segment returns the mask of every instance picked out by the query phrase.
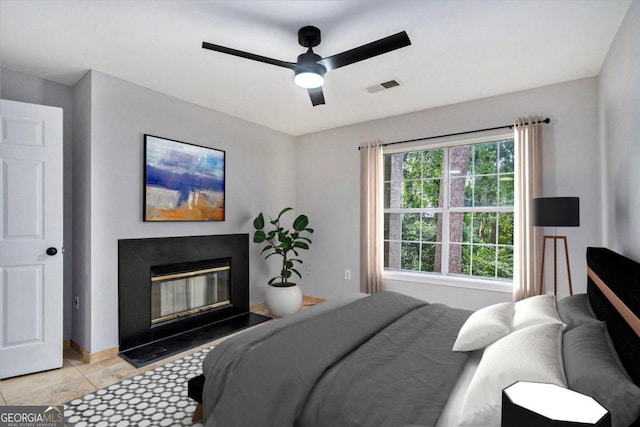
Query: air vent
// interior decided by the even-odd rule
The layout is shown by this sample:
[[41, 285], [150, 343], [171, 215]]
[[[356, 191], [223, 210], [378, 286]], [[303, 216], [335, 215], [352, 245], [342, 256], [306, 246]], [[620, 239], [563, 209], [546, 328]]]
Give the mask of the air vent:
[[388, 80], [390, 81], [383, 82], [366, 88], [368, 92], [373, 93], [388, 89], [399, 86], [401, 84], [395, 80]]
[[393, 80], [389, 80], [391, 81], [384, 82], [379, 85], [383, 86], [386, 89], [391, 89], [389, 88], [395, 87], [400, 85], [397, 81]]

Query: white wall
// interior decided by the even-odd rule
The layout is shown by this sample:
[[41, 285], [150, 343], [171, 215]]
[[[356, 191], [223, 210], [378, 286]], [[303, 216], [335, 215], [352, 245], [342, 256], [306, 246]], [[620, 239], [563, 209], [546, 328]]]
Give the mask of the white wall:
[[600, 75], [600, 131], [603, 156], [607, 157], [604, 191], [604, 220], [606, 224], [606, 238], [608, 247], [636, 260], [640, 260], [640, 91], [640, 15], [640, 2], [636, 0], [631, 5], [607, 56]]
[[[22, 102], [59, 107], [63, 108], [63, 145], [64, 159], [70, 159], [72, 151], [72, 136], [73, 114], [71, 89], [67, 86], [35, 77], [8, 69], [2, 69], [0, 73], [0, 98]], [[65, 249], [63, 277], [64, 283], [64, 294], [63, 298], [64, 304], [64, 321], [63, 336], [65, 340], [71, 338], [72, 332], [71, 314], [72, 310], [71, 298], [72, 290], [72, 262], [73, 258], [72, 247], [72, 226], [73, 222], [72, 209], [73, 192], [71, 191], [73, 178], [72, 163], [65, 160], [63, 179], [64, 197], [64, 240], [63, 244]]]
[[[600, 166], [598, 139], [598, 78], [589, 78], [394, 117], [335, 129], [299, 137], [297, 149], [298, 167], [297, 208], [310, 214], [311, 225], [316, 229], [312, 250], [305, 256], [305, 270], [310, 267], [312, 273], [303, 279], [304, 293], [320, 297], [327, 297], [359, 291], [359, 145], [364, 141], [377, 139], [390, 142], [510, 124], [516, 117], [537, 114], [551, 118], [551, 123], [543, 127], [544, 196], [579, 196], [581, 204], [581, 227], [558, 230], [568, 236], [573, 280], [575, 292], [585, 292], [586, 246], [602, 246], [600, 187]], [[386, 288], [399, 289], [420, 298], [471, 309], [497, 301], [510, 300], [512, 295], [503, 293], [450, 289], [423, 284], [386, 281]], [[559, 296], [568, 294], [563, 261], [559, 258]], [[352, 269], [352, 280], [344, 280], [344, 269]], [[371, 102], [384, 102], [384, 98], [374, 94]], [[548, 278], [547, 289], [552, 286], [552, 279]]]
[[[307, 213], [316, 232], [311, 250], [304, 254], [302, 288], [306, 295], [329, 297], [359, 291], [359, 143], [377, 138], [387, 142], [508, 124], [518, 115], [538, 114], [552, 118], [552, 124], [543, 126], [545, 195], [573, 195], [581, 197], [581, 227], [562, 230], [569, 238], [575, 292], [585, 291], [585, 247], [603, 245], [600, 195], [603, 191], [598, 130], [598, 78], [591, 78], [438, 108], [312, 134], [295, 138], [143, 88], [98, 72], [89, 72], [73, 89], [73, 96], [63, 94], [68, 111], [74, 111], [73, 156], [74, 174], [73, 193], [74, 269], [73, 294], [81, 296], [81, 310], [73, 310], [72, 338], [88, 351], [95, 352], [117, 346], [117, 239], [130, 238], [251, 232], [251, 220], [259, 210], [273, 215], [286, 205], [296, 206], [296, 213]], [[227, 151], [227, 221], [220, 223], [142, 223], [142, 156], [144, 132]], [[608, 169], [620, 172], [620, 179], [632, 181], [613, 161], [635, 152], [632, 136], [640, 134], [630, 118], [637, 117], [637, 72], [626, 85], [614, 76], [629, 67], [637, 71], [637, 46], [632, 46], [629, 26], [637, 29], [638, 5], [635, 1], [626, 20], [607, 61], [601, 86], [607, 95], [601, 104], [605, 126], [604, 139], [615, 144]], [[511, 298], [508, 294], [403, 282], [386, 284], [421, 298], [470, 309]], [[259, 258], [259, 248], [251, 244], [251, 304], [264, 300], [264, 282], [276, 271], [273, 265]], [[19, 100], [43, 83], [34, 81], [23, 87], [6, 70], [2, 70], [3, 96], [14, 91]], [[561, 275], [560, 294], [566, 294], [565, 278]], [[352, 280], [344, 280], [344, 269], [351, 269]], [[629, 237], [620, 243], [640, 245]], [[639, 227], [629, 225], [629, 234]], [[637, 191], [631, 198], [637, 204]], [[618, 135], [620, 126], [627, 131]], [[69, 306], [73, 299], [64, 297]], [[617, 226], [611, 221], [610, 230]]]
[[[84, 246], [90, 249], [90, 277], [76, 276], [80, 287], [90, 289], [89, 300], [80, 302], [90, 307], [90, 342], [79, 342], [91, 353], [118, 346], [117, 311], [117, 239], [173, 236], [243, 233], [251, 233], [253, 217], [262, 209], [272, 213], [295, 201], [295, 155], [294, 138], [142, 87], [99, 72], [90, 71], [90, 94], [84, 91], [85, 105], [90, 105], [90, 162], [83, 161], [90, 170], [90, 194], [81, 197], [90, 197], [90, 230], [76, 233], [75, 239], [84, 241]], [[148, 223], [142, 221], [143, 137], [146, 133], [223, 150], [226, 154], [226, 220], [222, 222]], [[251, 304], [263, 301], [265, 284], [270, 274], [259, 256], [259, 248], [251, 243], [250, 276]], [[78, 206], [86, 201], [78, 200]]]
[[91, 259], [91, 184], [92, 180], [91, 135], [91, 73], [87, 73], [73, 86], [73, 106], [75, 113], [73, 127], [73, 147], [71, 159], [74, 169], [74, 178], [72, 188], [74, 195], [72, 208], [73, 212], [73, 291], [70, 297], [71, 303], [77, 297], [80, 303], [78, 308], [72, 310], [72, 340], [88, 352], [91, 347], [91, 280], [92, 276]]
[[[252, 233], [251, 221], [260, 210], [272, 215], [287, 205], [295, 206], [295, 155], [294, 138], [211, 110], [188, 103], [98, 72], [88, 72], [73, 88], [3, 68], [0, 74], [0, 95], [6, 99], [62, 107], [64, 111], [65, 209], [65, 251], [64, 339], [71, 339], [91, 353], [118, 346], [117, 313], [117, 239], [124, 238], [243, 233]], [[217, 223], [144, 223], [142, 219], [143, 133], [151, 134], [225, 150], [227, 163], [226, 200], [226, 221]], [[263, 301], [266, 281], [277, 272], [276, 266], [260, 258], [258, 246], [251, 244], [251, 305]], [[75, 296], [80, 298], [80, 309], [72, 309]]]

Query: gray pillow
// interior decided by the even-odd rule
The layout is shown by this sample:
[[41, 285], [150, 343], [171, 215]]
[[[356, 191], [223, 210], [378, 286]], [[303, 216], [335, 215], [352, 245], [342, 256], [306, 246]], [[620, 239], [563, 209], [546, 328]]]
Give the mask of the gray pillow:
[[563, 356], [566, 376], [569, 388], [586, 395], [591, 396], [611, 412], [612, 420], [612, 427], [626, 427], [632, 424], [640, 415], [640, 388], [633, 383], [617, 359], [609, 339], [605, 323], [601, 322], [591, 322], [566, 331], [563, 336]]
[[566, 330], [588, 323], [599, 322], [599, 321], [593, 312], [589, 302], [587, 294], [582, 293], [566, 297], [558, 301], [557, 305], [557, 309], [561, 319], [567, 325]]

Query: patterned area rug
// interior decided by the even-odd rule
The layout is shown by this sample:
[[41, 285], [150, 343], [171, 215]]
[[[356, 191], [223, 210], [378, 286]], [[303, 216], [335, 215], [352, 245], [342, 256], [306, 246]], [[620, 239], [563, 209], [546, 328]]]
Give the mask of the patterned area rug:
[[202, 373], [202, 361], [210, 349], [205, 349], [159, 367], [107, 387], [65, 404], [65, 417], [69, 426], [82, 427], [172, 426], [203, 426], [199, 423], [192, 423], [191, 419], [197, 403], [187, 396], [187, 383], [189, 379]]

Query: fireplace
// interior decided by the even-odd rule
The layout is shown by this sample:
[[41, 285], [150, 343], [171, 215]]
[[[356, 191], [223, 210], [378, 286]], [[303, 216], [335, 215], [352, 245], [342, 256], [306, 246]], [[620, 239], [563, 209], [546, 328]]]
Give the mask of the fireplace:
[[151, 272], [151, 323], [154, 325], [192, 315], [198, 314], [230, 304], [230, 264], [228, 260], [219, 260], [168, 266], [152, 267]]
[[[121, 356], [139, 367], [159, 358], [153, 355], [167, 356], [188, 348], [233, 331], [234, 327], [255, 324], [257, 320], [264, 321], [263, 317], [249, 312], [249, 234], [198, 236], [118, 240], [119, 339]], [[131, 359], [140, 360], [135, 364]], [[223, 332], [210, 332], [216, 329]]]

